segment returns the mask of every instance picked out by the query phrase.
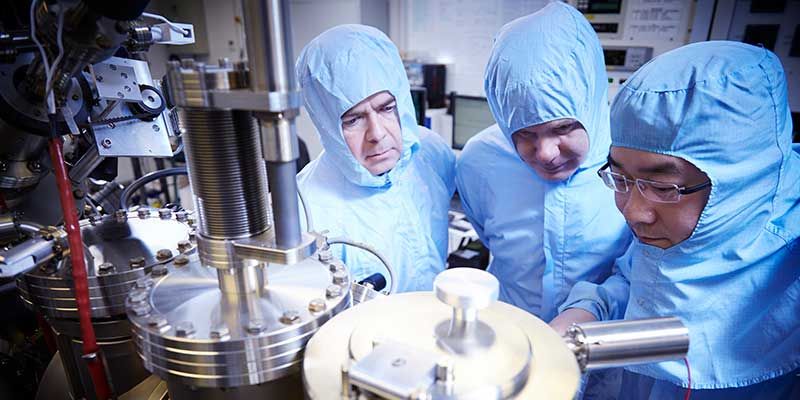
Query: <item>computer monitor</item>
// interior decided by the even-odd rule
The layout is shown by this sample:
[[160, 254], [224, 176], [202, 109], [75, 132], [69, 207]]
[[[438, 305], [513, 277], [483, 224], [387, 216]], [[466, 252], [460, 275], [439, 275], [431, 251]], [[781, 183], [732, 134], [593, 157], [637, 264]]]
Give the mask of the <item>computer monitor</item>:
[[452, 147], [457, 150], [461, 150], [469, 139], [476, 134], [495, 123], [494, 118], [489, 108], [487, 100], [483, 97], [458, 95], [452, 92], [451, 97], [453, 127], [452, 131], [453, 135]]

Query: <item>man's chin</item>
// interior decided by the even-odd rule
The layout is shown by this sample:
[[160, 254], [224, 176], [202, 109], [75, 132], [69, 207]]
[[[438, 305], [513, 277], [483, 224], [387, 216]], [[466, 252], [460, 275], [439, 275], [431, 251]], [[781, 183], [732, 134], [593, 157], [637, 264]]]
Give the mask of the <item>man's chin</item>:
[[369, 165], [365, 165], [365, 168], [372, 174], [376, 176], [382, 175], [388, 172], [396, 166], [398, 160], [388, 160]]
[[545, 180], [554, 182], [563, 181], [567, 179], [574, 173], [575, 169], [569, 168], [564, 168], [557, 171], [552, 172], [541, 168], [533, 168], [539, 177]]

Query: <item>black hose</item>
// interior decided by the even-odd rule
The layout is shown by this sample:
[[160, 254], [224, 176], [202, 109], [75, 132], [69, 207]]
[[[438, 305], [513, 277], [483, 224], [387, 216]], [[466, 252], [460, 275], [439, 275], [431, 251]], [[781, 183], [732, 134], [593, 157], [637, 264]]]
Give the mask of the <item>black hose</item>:
[[179, 175], [187, 175], [187, 171], [186, 167], [175, 167], [171, 168], [165, 169], [152, 172], [145, 175], [133, 182], [124, 189], [120, 197], [120, 206], [123, 210], [129, 208], [130, 198], [133, 196], [134, 192], [148, 183], [165, 177]]

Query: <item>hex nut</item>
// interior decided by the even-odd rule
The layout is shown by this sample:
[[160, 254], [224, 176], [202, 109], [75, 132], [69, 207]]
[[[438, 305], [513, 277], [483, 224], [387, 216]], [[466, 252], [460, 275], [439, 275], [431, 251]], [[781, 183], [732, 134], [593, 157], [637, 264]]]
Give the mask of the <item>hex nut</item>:
[[341, 296], [342, 292], [342, 290], [341, 286], [337, 285], [331, 285], [326, 288], [326, 297], [330, 299], [335, 298]]
[[346, 271], [345, 271], [340, 270], [333, 273], [333, 283], [338, 285], [342, 285], [347, 283], [348, 275]]
[[109, 262], [105, 262], [100, 264], [97, 268], [97, 274], [99, 275], [103, 275], [108, 274], [114, 272], [115, 268], [114, 264]]
[[131, 307], [131, 311], [137, 316], [139, 317], [143, 317], [149, 315], [151, 308], [148, 303], [141, 303], [143, 304], [138, 304]]
[[161, 249], [156, 252], [156, 257], [159, 261], [163, 261], [168, 259], [172, 257], [172, 251], [169, 249]]
[[308, 310], [311, 312], [316, 313], [324, 311], [327, 307], [326, 302], [322, 299], [317, 298], [311, 300], [308, 305]]
[[177, 266], [183, 266], [188, 264], [190, 262], [189, 261], [188, 257], [181, 255], [179, 256], [177, 256], [174, 260], [174, 264]]
[[168, 269], [163, 265], [157, 265], [152, 268], [151, 273], [154, 276], [159, 277], [164, 276], [168, 273]]
[[145, 266], [146, 259], [141, 256], [136, 257], [130, 258], [129, 262], [129, 266], [132, 268], [140, 268]]
[[176, 324], [175, 328], [175, 332], [176, 336], [183, 337], [187, 337], [191, 336], [195, 333], [195, 329], [193, 325], [190, 321], [181, 321]]
[[128, 297], [131, 303], [141, 303], [147, 300], [149, 294], [147, 290], [145, 289], [136, 289], [138, 290], [134, 290], [129, 293]]
[[221, 339], [229, 336], [230, 335], [230, 331], [228, 327], [223, 325], [219, 325], [217, 326], [212, 327], [209, 334], [211, 338], [217, 339]]
[[290, 325], [300, 321], [300, 316], [299, 312], [291, 310], [283, 313], [283, 314], [280, 318], [280, 322], [284, 323], [282, 324]]
[[188, 250], [192, 247], [192, 245], [191, 241], [187, 240], [182, 240], [177, 243], [178, 250], [182, 253], [186, 252]]
[[179, 211], [175, 213], [176, 219], [177, 221], [182, 222], [186, 222], [188, 219], [188, 213], [185, 211]]
[[135, 284], [135, 288], [140, 289], [146, 289], [153, 286], [154, 283], [152, 279], [148, 277], [143, 277], [136, 280]]
[[121, 209], [115, 211], [115, 217], [117, 222], [122, 223], [126, 222], [127, 220], [127, 213], [125, 210]]
[[158, 210], [158, 212], [160, 219], [171, 219], [172, 215], [172, 210], [168, 208], [162, 208]]
[[248, 322], [245, 328], [248, 333], [253, 334], [258, 334], [266, 330], [266, 324], [264, 320], [260, 319], [253, 319]]
[[160, 315], [154, 315], [148, 318], [148, 325], [152, 327], [159, 328], [166, 326], [168, 322], [166, 318]]
[[147, 208], [140, 208], [137, 212], [137, 214], [140, 219], [144, 219], [148, 218], [150, 214], [150, 210]]

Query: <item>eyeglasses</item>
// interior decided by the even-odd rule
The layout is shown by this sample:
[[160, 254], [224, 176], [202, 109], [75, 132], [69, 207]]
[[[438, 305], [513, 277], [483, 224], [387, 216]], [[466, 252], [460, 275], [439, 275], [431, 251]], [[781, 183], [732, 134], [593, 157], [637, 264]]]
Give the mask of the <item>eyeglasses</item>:
[[665, 203], [676, 203], [680, 201], [682, 195], [686, 195], [697, 192], [707, 187], [711, 186], [711, 181], [688, 187], [679, 186], [675, 184], [654, 181], [636, 178], [637, 179], [630, 179], [621, 174], [609, 171], [610, 165], [607, 161], [597, 172], [598, 176], [601, 178], [606, 186], [618, 193], [629, 193], [631, 186], [635, 185], [643, 197], [654, 202]]

